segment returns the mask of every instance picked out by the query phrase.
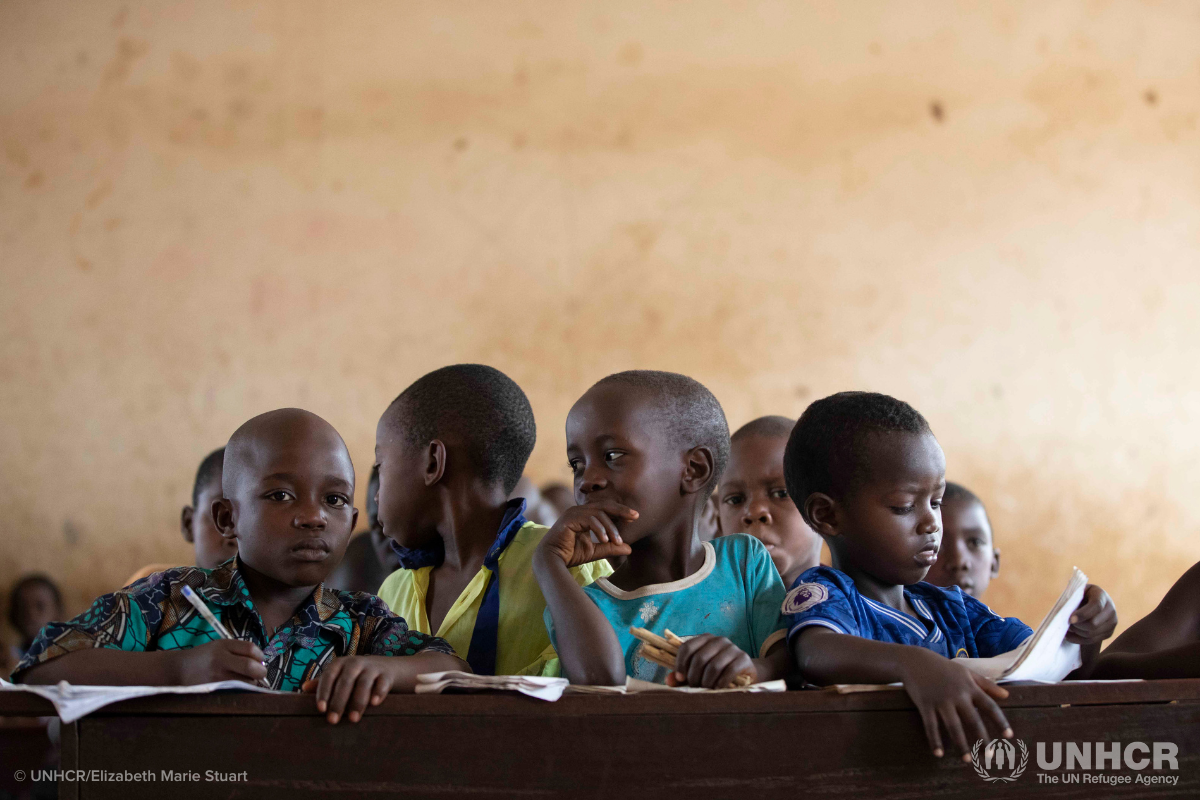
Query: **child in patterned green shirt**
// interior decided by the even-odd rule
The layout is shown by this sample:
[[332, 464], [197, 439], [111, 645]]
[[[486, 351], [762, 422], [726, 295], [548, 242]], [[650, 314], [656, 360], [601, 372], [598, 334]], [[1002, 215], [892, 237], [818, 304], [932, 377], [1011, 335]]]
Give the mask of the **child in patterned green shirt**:
[[[411, 691], [419, 673], [468, 668], [445, 641], [411, 630], [375, 596], [327, 589], [322, 582], [342, 558], [358, 513], [352, 506], [354, 471], [346, 446], [332, 426], [314, 414], [296, 409], [282, 409], [255, 417], [236, 431], [226, 447], [221, 497], [210, 509], [221, 535], [238, 541], [238, 555], [215, 568], [181, 567], [155, 573], [122, 590], [97, 599], [88, 611], [71, 621], [46, 625], [12, 675], [15, 680], [30, 683], [173, 685], [227, 680], [266, 681], [275, 690], [316, 692], [317, 708], [334, 724], [343, 716], [356, 723], [368, 704], [378, 705], [389, 691]], [[184, 585], [191, 587], [236, 639], [221, 639], [181, 595]]]

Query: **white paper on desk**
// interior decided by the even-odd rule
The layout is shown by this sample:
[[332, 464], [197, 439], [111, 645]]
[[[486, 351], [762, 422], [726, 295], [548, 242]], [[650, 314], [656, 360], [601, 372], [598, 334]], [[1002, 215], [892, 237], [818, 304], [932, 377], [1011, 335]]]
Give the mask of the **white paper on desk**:
[[169, 694], [204, 694], [225, 690], [246, 691], [264, 693], [281, 693], [270, 689], [236, 680], [232, 680], [184, 686], [109, 686], [75, 685], [62, 681], [54, 685], [12, 684], [0, 678], [0, 691], [17, 691], [30, 693], [45, 698], [53, 704], [63, 723], [70, 723], [112, 703], [140, 697]]
[[974, 672], [1001, 682], [1017, 681], [1059, 682], [1082, 664], [1080, 646], [1064, 641], [1070, 625], [1070, 617], [1081, 602], [1087, 583], [1087, 576], [1076, 567], [1071, 578], [1059, 599], [1029, 639], [1013, 651], [989, 658], [957, 659]]
[[564, 693], [569, 694], [600, 695], [622, 695], [626, 694], [626, 687], [623, 685], [599, 685], [571, 684], [566, 688]]
[[550, 677], [509, 675], [480, 675], [459, 671], [446, 671], [418, 675], [414, 693], [439, 693], [448, 688], [456, 688], [472, 690], [514, 691], [539, 699], [551, 702], [558, 700], [569, 683], [566, 679]]
[[625, 688], [625, 692], [629, 694], [643, 692], [670, 692], [696, 694], [729, 693], [734, 692], [741, 693], [782, 692], [786, 691], [786, 681], [781, 679], [752, 684], [742, 687], [733, 687], [721, 689], [711, 689], [687, 686], [673, 687], [662, 684], [650, 682], [627, 676]]

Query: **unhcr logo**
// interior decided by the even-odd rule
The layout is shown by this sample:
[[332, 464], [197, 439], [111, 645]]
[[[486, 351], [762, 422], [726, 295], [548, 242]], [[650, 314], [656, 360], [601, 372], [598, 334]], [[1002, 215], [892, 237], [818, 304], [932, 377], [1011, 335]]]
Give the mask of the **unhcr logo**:
[[1006, 783], [1013, 782], [1022, 775], [1028, 765], [1029, 755], [1028, 748], [1022, 740], [994, 739], [989, 742], [978, 740], [973, 747], [971, 753], [973, 766], [977, 774], [989, 783]]

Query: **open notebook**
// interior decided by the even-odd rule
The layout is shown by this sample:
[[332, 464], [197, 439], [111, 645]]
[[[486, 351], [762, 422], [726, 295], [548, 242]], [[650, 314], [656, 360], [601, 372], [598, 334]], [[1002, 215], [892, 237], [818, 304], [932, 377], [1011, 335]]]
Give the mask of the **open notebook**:
[[1063, 641], [1070, 625], [1070, 617], [1081, 602], [1087, 583], [1087, 576], [1076, 567], [1072, 576], [1058, 600], [1029, 639], [1016, 649], [990, 658], [963, 658], [958, 660], [974, 672], [997, 681], [1032, 681], [1055, 682], [1062, 680], [1082, 663], [1079, 645]]
[[70, 723], [107, 705], [134, 698], [167, 694], [203, 694], [227, 690], [266, 693], [281, 693], [259, 686], [234, 680], [183, 686], [108, 686], [74, 685], [64, 681], [51, 685], [12, 684], [0, 678], [0, 691], [24, 692], [40, 696], [52, 702], [63, 723]]

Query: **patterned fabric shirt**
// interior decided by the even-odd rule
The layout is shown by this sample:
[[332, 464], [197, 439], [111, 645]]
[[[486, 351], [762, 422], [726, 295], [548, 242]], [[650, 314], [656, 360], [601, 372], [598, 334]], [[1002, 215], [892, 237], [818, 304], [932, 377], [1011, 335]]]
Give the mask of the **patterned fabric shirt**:
[[195, 567], [176, 567], [151, 575], [119, 591], [99, 597], [88, 610], [71, 621], [52, 623], [43, 628], [13, 673], [13, 677], [34, 666], [76, 650], [101, 647], [135, 652], [192, 648], [221, 638], [181, 594], [183, 585], [191, 586], [233, 637], [254, 642], [264, 653], [270, 687], [282, 691], [298, 691], [304, 682], [315, 677], [336, 657], [350, 655], [404, 656], [426, 651], [454, 653], [444, 640], [409, 629], [404, 619], [393, 615], [383, 601], [371, 594], [335, 590], [318, 585], [289, 621], [280, 626], [268, 640], [262, 620], [241, 577], [236, 556], [212, 570]]

